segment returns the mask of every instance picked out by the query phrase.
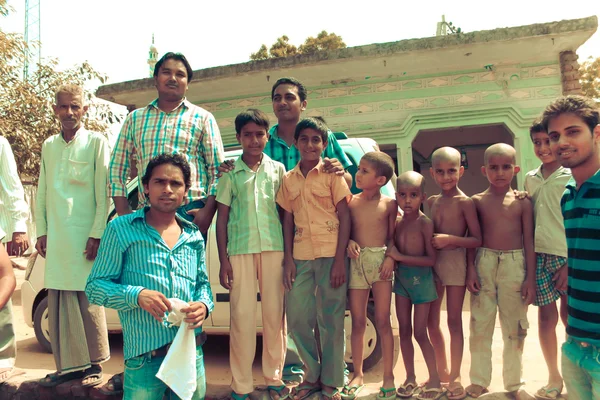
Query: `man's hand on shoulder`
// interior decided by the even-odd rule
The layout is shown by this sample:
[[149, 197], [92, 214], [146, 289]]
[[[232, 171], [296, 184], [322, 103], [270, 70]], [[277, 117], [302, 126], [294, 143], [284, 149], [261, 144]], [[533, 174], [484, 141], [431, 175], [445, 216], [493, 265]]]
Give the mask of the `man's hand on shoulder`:
[[227, 173], [233, 170], [234, 168], [234, 161], [235, 160], [232, 159], [228, 160], [224, 160], [218, 167], [218, 172], [217, 177], [222, 177], [223, 173]]
[[83, 253], [84, 254], [85, 254], [87, 260], [92, 261], [96, 258], [100, 242], [100, 239], [89, 237], [87, 243], [86, 242], [86, 247]]
[[196, 329], [202, 325], [207, 315], [207, 307], [204, 303], [200, 302], [193, 302], [187, 307], [180, 310], [186, 314], [184, 321], [189, 324], [188, 329]]
[[329, 158], [325, 157], [323, 160], [323, 168], [326, 173], [334, 173], [341, 176], [345, 174], [345, 170], [344, 170], [343, 166], [339, 160], [334, 158]]
[[160, 292], [148, 289], [143, 289], [138, 296], [138, 305], [143, 309], [151, 314], [157, 321], [161, 322], [165, 312], [167, 311], [171, 311], [171, 305], [168, 299]]
[[520, 191], [516, 189], [514, 189], [513, 192], [516, 198], [520, 200], [527, 199], [531, 199], [531, 197], [527, 191]]

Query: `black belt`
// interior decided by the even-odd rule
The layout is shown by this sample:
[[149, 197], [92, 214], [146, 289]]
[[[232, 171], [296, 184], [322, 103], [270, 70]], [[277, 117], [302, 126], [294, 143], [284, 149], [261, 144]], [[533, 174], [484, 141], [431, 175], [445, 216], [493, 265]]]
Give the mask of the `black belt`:
[[[172, 344], [172, 342], [150, 352], [152, 357], [164, 357], [167, 355], [168, 351]], [[207, 336], [206, 332], [201, 332], [200, 334], [195, 337], [195, 339], [196, 347], [201, 346], [206, 342]]]

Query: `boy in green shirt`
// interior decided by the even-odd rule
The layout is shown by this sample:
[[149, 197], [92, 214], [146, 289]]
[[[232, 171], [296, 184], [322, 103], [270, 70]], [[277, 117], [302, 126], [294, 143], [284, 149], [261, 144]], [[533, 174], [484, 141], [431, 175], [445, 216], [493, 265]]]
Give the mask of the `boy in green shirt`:
[[230, 291], [231, 328], [230, 333], [230, 365], [232, 373], [232, 399], [237, 400], [246, 399], [253, 390], [252, 364], [255, 356], [256, 338], [257, 281], [261, 296], [263, 328], [263, 345], [262, 368], [270, 397], [275, 400], [285, 397], [290, 393], [283, 383], [281, 375], [285, 358], [286, 340], [284, 320], [283, 251], [283, 235], [275, 200], [285, 171], [284, 165], [271, 159], [263, 151], [268, 140], [269, 120], [261, 110], [250, 109], [239, 114], [235, 119], [236, 137], [243, 150], [241, 157], [236, 160], [233, 171], [219, 178], [217, 193], [217, 243], [221, 265], [220, 272], [220, 284]]

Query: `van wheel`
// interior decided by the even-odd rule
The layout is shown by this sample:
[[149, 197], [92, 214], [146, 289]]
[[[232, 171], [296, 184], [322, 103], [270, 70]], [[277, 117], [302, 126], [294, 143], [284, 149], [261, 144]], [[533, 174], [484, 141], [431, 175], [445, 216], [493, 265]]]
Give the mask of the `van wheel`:
[[34, 315], [34, 330], [36, 338], [44, 350], [49, 353], [52, 353], [52, 351], [49, 334], [48, 309], [48, 298], [46, 295], [39, 303], [35, 310]]
[[[373, 302], [369, 302], [367, 308], [367, 321], [364, 338], [363, 363], [363, 370], [366, 371], [374, 367], [382, 358], [381, 341], [375, 323], [375, 308]], [[346, 337], [346, 341], [345, 362], [347, 363], [349, 371], [353, 372], [351, 343], [352, 323], [352, 319], [349, 310], [346, 310], [344, 325]]]

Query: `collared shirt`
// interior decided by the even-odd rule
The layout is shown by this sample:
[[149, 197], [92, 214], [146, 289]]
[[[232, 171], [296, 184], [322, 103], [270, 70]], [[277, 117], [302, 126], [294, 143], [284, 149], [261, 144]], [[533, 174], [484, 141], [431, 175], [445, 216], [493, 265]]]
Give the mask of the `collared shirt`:
[[[158, 108], [158, 98], [145, 107], [134, 111], [127, 116], [118, 138], [111, 158], [109, 174], [109, 195], [127, 197], [126, 184], [129, 172], [129, 157], [135, 149], [137, 160], [137, 168], [140, 179], [144, 174], [147, 166], [152, 158], [163, 153], [180, 153], [186, 157], [191, 167], [191, 186], [188, 192], [190, 202], [216, 195], [217, 169], [224, 159], [223, 145], [216, 121], [211, 113], [185, 100], [175, 109], [167, 113]], [[141, 180], [139, 179], [139, 192], [140, 205], [145, 201]]]
[[535, 252], [555, 255], [563, 257], [567, 257], [567, 248], [564, 227], [564, 223], [560, 207], [560, 201], [565, 189], [565, 187], [571, 176], [570, 170], [561, 166], [546, 179], [544, 179], [541, 166], [540, 167], [527, 173], [525, 180], [525, 188], [531, 197], [534, 205], [535, 233]]
[[84, 252], [89, 237], [100, 239], [104, 231], [108, 214], [109, 201], [107, 193], [107, 177], [109, 157], [109, 149], [107, 139], [101, 134], [80, 128], [69, 142], [65, 141], [62, 134], [53, 135], [43, 143], [36, 203], [36, 229], [38, 237], [47, 235], [46, 262], [44, 278], [45, 287], [50, 289], [80, 291], [84, 290], [93, 262], [86, 259]]
[[263, 153], [263, 158], [256, 172], [249, 168], [240, 157], [236, 160], [234, 170], [228, 174], [224, 174], [219, 180], [216, 201], [230, 207], [229, 219], [227, 227], [228, 240], [227, 247], [229, 255], [253, 254], [265, 251], [283, 251], [283, 240], [281, 223], [276, 205], [276, 196], [285, 173], [284, 165], [275, 161]]
[[299, 164], [285, 175], [280, 190], [277, 196], [277, 202], [284, 210], [294, 214], [295, 233], [293, 249], [293, 258], [299, 260], [313, 260], [318, 258], [335, 256], [339, 232], [339, 221], [336, 209], [338, 202], [344, 199], [350, 199], [351, 193], [343, 176], [324, 172], [322, 159], [304, 178]]
[[577, 189], [575, 180], [571, 178], [567, 184], [566, 189], [561, 202], [568, 248], [568, 311], [567, 334], [581, 341], [600, 347], [600, 181], [600, 170]]
[[29, 208], [24, 199], [24, 190], [20, 180], [14, 156], [8, 140], [4, 137], [0, 135], [0, 226], [5, 232], [5, 241], [11, 241], [13, 232], [27, 232], [27, 219], [29, 215]]
[[[270, 138], [263, 152], [273, 159], [284, 164], [286, 171], [289, 171], [295, 167], [300, 161], [300, 154], [295, 145], [288, 146], [284, 140], [278, 136], [277, 131], [278, 126], [277, 124], [269, 129]], [[353, 165], [352, 164], [339, 144], [333, 133], [329, 130], [328, 135], [328, 144], [324, 151], [322, 156], [328, 158], [334, 158], [339, 160], [345, 170], [346, 169]]]
[[[138, 305], [138, 295], [144, 288], [160, 292], [168, 298], [177, 298], [189, 303], [198, 301], [205, 304], [209, 312], [214, 308], [212, 293], [205, 266], [204, 242], [201, 233], [195, 225], [176, 216], [182, 231], [179, 238], [173, 249], [169, 248], [157, 231], [145, 221], [149, 206], [127, 215], [114, 219], [108, 226], [102, 239], [96, 260], [86, 286], [86, 294], [91, 303], [118, 310], [123, 330], [125, 360], [159, 348], [173, 341], [179, 327], [167, 328], [164, 324], [155, 320], [152, 315]], [[197, 328], [196, 335], [203, 329]]]

